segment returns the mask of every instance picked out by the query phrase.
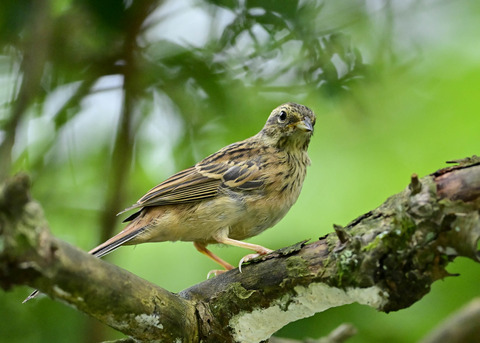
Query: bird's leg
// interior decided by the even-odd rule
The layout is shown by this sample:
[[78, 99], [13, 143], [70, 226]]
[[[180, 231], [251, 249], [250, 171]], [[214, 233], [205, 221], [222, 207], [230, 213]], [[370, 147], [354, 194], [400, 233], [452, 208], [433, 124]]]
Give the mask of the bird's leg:
[[250, 254], [245, 256], [240, 260], [239, 265], [239, 270], [241, 273], [241, 267], [244, 262], [247, 262], [259, 256], [268, 254], [274, 251], [262, 246], [232, 239], [227, 236], [228, 232], [227, 230], [221, 230], [215, 238], [218, 243], [230, 245], [247, 249], [252, 250], [256, 252], [256, 254]]
[[221, 238], [216, 240], [220, 243], [230, 245], [247, 249], [255, 251], [258, 255], [264, 255], [272, 252], [274, 250], [271, 250], [262, 246], [254, 244], [236, 240], [228, 238], [228, 237]]
[[198, 242], [193, 243], [196, 249], [201, 253], [205, 255], [219, 264], [226, 269], [224, 270], [211, 270], [207, 275], [207, 280], [211, 274], [218, 275], [234, 268], [234, 267], [227, 262], [222, 259], [214, 254], [209, 250], [206, 248], [206, 244]]

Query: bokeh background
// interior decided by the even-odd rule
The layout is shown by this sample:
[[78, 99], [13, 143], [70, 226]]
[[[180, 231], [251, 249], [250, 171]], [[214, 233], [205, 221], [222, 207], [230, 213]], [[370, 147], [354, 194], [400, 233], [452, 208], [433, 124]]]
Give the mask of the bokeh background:
[[[342, 225], [382, 203], [387, 197], [406, 188], [412, 172], [423, 176], [445, 166], [445, 161], [480, 153], [480, 2], [463, 0], [360, 0], [352, 1], [198, 0], [164, 1], [142, 0], [37, 0], [0, 1], [0, 178], [23, 170], [30, 174], [33, 181], [33, 195], [42, 205], [54, 234], [86, 251], [121, 229], [121, 218], [114, 214], [133, 203], [155, 184], [224, 146], [259, 132], [272, 108], [289, 100], [307, 105], [317, 113], [317, 123], [309, 151], [312, 160], [300, 199], [282, 222], [249, 241], [275, 249], [331, 232], [333, 223]], [[355, 324], [359, 332], [350, 342], [416, 342], [449, 315], [479, 294], [480, 266], [466, 259], [457, 259], [447, 270], [461, 275], [434, 283], [430, 293], [410, 308], [387, 314], [356, 304], [335, 308], [286, 326], [276, 335], [291, 338], [321, 337], [345, 321]], [[44, 297], [22, 305], [21, 301], [31, 290], [27, 286], [0, 293], [0, 342], [97, 342], [124, 336], [67, 306]], [[191, 243], [168, 242], [122, 248], [108, 256], [108, 260], [175, 293], [203, 280], [214, 264], [196, 252]], [[213, 251], [234, 264], [246, 253], [236, 248], [213, 247]]]

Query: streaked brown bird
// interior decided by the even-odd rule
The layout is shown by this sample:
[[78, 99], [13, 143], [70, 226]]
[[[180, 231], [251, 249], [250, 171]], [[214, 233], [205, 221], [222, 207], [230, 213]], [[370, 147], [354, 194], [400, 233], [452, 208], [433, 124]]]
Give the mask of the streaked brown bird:
[[[132, 245], [148, 242], [177, 241], [191, 241], [197, 250], [214, 260], [228, 271], [234, 267], [207, 249], [208, 244], [220, 243], [249, 249], [255, 252], [243, 258], [240, 263], [260, 255], [269, 254], [272, 250], [242, 240], [255, 236], [274, 225], [283, 218], [299, 196], [310, 160], [307, 154], [307, 149], [313, 132], [316, 119], [314, 113], [305, 106], [293, 103], [286, 103], [274, 109], [262, 130], [257, 134], [243, 141], [231, 144], [202, 160], [192, 167], [177, 173], [149, 191], [132, 206], [119, 213], [134, 209], [141, 209], [127, 218], [124, 222], [130, 222], [120, 233], [93, 249], [89, 253], [100, 258], [123, 245]], [[25, 301], [34, 297], [38, 291], [34, 291]]]

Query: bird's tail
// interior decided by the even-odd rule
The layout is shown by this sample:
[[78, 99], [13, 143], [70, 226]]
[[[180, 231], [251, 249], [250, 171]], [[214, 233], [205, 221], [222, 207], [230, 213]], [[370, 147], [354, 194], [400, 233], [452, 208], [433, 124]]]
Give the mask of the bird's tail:
[[[145, 226], [130, 232], [129, 233], [128, 227], [110, 239], [89, 251], [89, 255], [90, 254], [96, 257], [100, 258], [115, 250], [122, 245], [130, 241], [146, 230], [147, 227]], [[35, 290], [21, 303], [25, 303], [34, 298], [39, 294], [39, 290]]]
[[134, 231], [130, 232], [125, 230], [116, 235], [105, 242], [96, 247], [89, 251], [89, 254], [99, 258], [102, 257], [115, 250], [122, 245], [123, 245], [139, 235], [140, 234], [145, 231], [146, 227], [142, 227]]

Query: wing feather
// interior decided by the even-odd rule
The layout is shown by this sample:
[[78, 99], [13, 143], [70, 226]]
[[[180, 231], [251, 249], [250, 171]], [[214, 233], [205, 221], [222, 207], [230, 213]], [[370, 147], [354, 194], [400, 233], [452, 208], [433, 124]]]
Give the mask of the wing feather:
[[218, 179], [205, 176], [198, 172], [194, 166], [175, 174], [149, 191], [133, 205], [120, 212], [120, 214], [130, 210], [143, 207], [156, 206], [180, 203], [187, 203], [214, 197], [217, 193], [221, 181], [220, 176]]
[[255, 159], [253, 160], [246, 157], [252, 154], [243, 154], [246, 149], [240, 151], [245, 158], [235, 158], [235, 156], [228, 156], [223, 149], [216, 154], [210, 156], [196, 165], [175, 174], [149, 191], [132, 206], [119, 213], [120, 214], [132, 209], [145, 207], [187, 203], [199, 201], [215, 197], [218, 193], [220, 187], [235, 190], [252, 190], [262, 188], [265, 184], [265, 179], [260, 167], [260, 157], [254, 153]]

